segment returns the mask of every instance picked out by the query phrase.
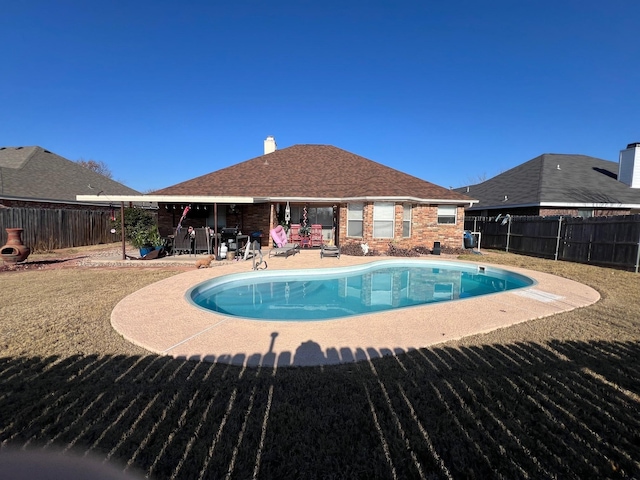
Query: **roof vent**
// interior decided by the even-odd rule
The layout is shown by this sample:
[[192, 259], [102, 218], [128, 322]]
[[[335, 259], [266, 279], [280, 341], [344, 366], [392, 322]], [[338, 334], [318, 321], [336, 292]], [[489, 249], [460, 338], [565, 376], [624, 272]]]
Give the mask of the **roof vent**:
[[264, 153], [265, 155], [271, 153], [273, 153], [277, 148], [276, 141], [275, 143], [275, 139], [273, 136], [269, 136], [265, 139], [264, 144]]

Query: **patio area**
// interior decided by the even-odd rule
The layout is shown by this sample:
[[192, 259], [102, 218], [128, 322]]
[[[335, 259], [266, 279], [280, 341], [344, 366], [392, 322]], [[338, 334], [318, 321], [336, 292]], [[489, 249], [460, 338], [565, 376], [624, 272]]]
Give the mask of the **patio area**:
[[[574, 281], [540, 272], [509, 267], [508, 269], [536, 279], [537, 285], [520, 290], [461, 300], [326, 321], [304, 322], [277, 322], [237, 319], [205, 311], [190, 304], [185, 298], [185, 293], [190, 287], [217, 276], [252, 271], [252, 261], [214, 261], [211, 268], [195, 269], [195, 260], [201, 256], [180, 255], [146, 262], [105, 258], [103, 262], [113, 264], [194, 265], [194, 269], [148, 286], [124, 298], [113, 310], [111, 320], [113, 327], [128, 340], [152, 352], [177, 358], [250, 366], [307, 366], [345, 363], [402, 353], [570, 310], [595, 303], [600, 297], [596, 290]], [[314, 269], [353, 265], [386, 259], [382, 257], [347, 256], [320, 258], [319, 250], [304, 250], [293, 256], [268, 258], [268, 269]], [[431, 255], [423, 259], [435, 262], [454, 259]]]

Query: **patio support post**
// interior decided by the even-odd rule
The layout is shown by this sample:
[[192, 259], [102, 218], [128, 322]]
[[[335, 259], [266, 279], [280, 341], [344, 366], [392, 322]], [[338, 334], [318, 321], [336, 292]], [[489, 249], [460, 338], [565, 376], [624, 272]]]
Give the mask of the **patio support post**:
[[122, 260], [126, 260], [126, 247], [125, 234], [124, 205], [124, 201], [122, 201], [121, 204], [120, 212], [121, 218], [121, 233], [122, 241], [121, 239], [122, 245]]
[[213, 210], [214, 208], [214, 257], [216, 260], [220, 260], [220, 258], [218, 252], [218, 241], [217, 220], [217, 203], [214, 203]]

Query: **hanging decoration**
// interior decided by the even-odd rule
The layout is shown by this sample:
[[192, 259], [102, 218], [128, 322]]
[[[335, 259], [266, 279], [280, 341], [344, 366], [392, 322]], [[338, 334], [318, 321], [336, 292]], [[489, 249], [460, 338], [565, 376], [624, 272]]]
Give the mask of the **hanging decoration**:
[[289, 223], [291, 218], [290, 205], [288, 201], [287, 204], [285, 208], [285, 222]]
[[306, 203], [305, 206], [303, 208], [303, 226], [306, 227], [307, 225], [307, 208]]
[[176, 230], [179, 233], [182, 227], [182, 221], [184, 220], [192, 206], [188, 205], [185, 207], [179, 222], [178, 223]]

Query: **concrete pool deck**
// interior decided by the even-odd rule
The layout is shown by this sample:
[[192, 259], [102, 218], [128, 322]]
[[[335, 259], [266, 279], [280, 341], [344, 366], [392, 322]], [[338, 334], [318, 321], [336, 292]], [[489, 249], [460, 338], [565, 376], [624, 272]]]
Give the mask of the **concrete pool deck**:
[[[190, 304], [185, 297], [185, 292], [194, 285], [221, 275], [252, 271], [252, 260], [242, 261], [214, 261], [212, 268], [194, 269], [157, 282], [129, 295], [117, 304], [111, 315], [111, 324], [124, 338], [152, 352], [173, 357], [249, 366], [304, 366], [338, 364], [397, 354], [567, 311], [595, 303], [601, 297], [597, 291], [583, 284], [545, 273], [509, 267], [505, 269], [526, 275], [536, 280], [538, 284], [523, 289], [485, 296], [326, 321], [300, 322], [274, 322], [231, 318], [203, 310]], [[304, 250], [294, 256], [265, 258], [269, 270], [343, 267], [382, 260], [386, 257], [362, 257], [348, 256], [320, 258], [319, 250]], [[167, 257], [167, 262], [182, 262], [195, 265], [195, 258], [184, 255], [176, 258]], [[428, 261], [458, 261], [453, 258], [430, 256], [421, 259]], [[500, 265], [486, 264], [487, 267], [504, 268]], [[114, 259], [103, 259], [113, 263]]]

